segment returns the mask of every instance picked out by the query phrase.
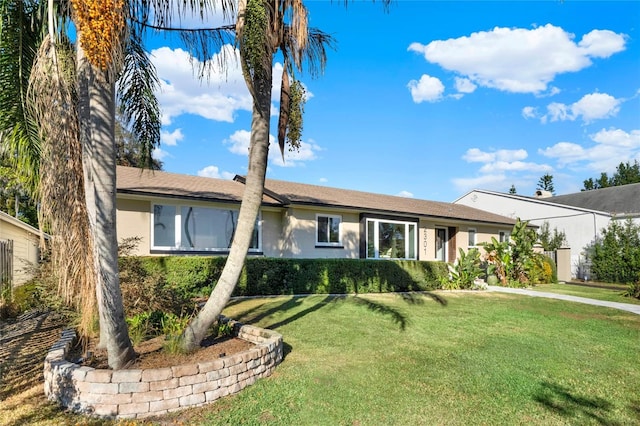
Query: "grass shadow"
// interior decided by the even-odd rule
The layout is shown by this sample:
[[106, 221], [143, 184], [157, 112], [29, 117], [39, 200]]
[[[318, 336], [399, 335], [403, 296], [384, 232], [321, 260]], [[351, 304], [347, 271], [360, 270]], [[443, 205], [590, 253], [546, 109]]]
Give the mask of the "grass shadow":
[[409, 321], [406, 315], [394, 308], [385, 305], [381, 303], [355, 296], [351, 299], [355, 304], [366, 307], [370, 311], [384, 315], [387, 315], [391, 317], [392, 321], [398, 325], [401, 331], [404, 331]]
[[[283, 326], [293, 322], [305, 316], [322, 308], [331, 303], [335, 303], [337, 301], [346, 299], [347, 295], [327, 295], [324, 299], [308, 308], [297, 313], [276, 323], [268, 325], [267, 328], [272, 329], [276, 329]], [[298, 305], [302, 303], [302, 300], [298, 301]], [[279, 311], [276, 307], [274, 311]]]
[[570, 389], [566, 388], [555, 383], [545, 381], [541, 383], [541, 388], [533, 399], [549, 410], [563, 417], [571, 419], [572, 422], [579, 421], [579, 417], [585, 416], [601, 425], [617, 425], [620, 423], [607, 419], [606, 414], [613, 406], [610, 402], [604, 399], [596, 397], [589, 398], [572, 393]]
[[259, 322], [263, 319], [268, 317], [276, 313], [289, 311], [298, 307], [303, 303], [303, 296], [295, 296], [273, 307], [266, 310], [262, 310], [265, 304], [264, 303], [233, 315], [235, 319], [243, 323], [250, 324], [254, 324]]
[[634, 413], [635, 416], [638, 421], [638, 424], [640, 424], [640, 400], [635, 400], [637, 401], [633, 401], [631, 406], [629, 407], [630, 411]]
[[421, 291], [419, 292], [407, 292], [397, 293], [404, 301], [410, 304], [415, 305], [422, 305], [425, 303], [424, 296], [428, 297], [440, 304], [442, 306], [447, 306], [448, 302], [445, 298], [438, 294], [428, 291]]
[[[397, 309], [386, 305], [377, 301], [360, 297], [357, 295], [350, 299], [356, 304], [365, 307], [370, 311], [391, 317], [392, 321], [399, 326], [400, 331], [404, 331], [410, 322], [407, 316]], [[446, 306], [448, 302], [442, 297], [434, 293], [428, 292], [404, 292], [400, 293], [397, 293], [402, 299], [405, 302], [412, 305], [425, 305], [425, 296], [431, 298], [437, 302], [442, 306]]]
[[67, 324], [63, 316], [48, 312], [30, 312], [18, 318], [15, 323], [2, 326], [0, 344], [0, 400], [29, 388], [36, 382], [43, 380], [43, 364], [45, 356], [55, 341], [59, 339], [62, 328]]

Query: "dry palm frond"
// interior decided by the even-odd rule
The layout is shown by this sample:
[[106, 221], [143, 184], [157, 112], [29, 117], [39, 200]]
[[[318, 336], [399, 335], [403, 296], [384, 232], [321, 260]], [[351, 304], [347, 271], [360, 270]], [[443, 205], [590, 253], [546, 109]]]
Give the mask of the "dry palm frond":
[[280, 108], [278, 126], [278, 141], [281, 154], [284, 162], [285, 135], [286, 137], [287, 126], [289, 121], [290, 103], [291, 98], [290, 93], [290, 86], [287, 67], [286, 65], [283, 69], [281, 85]]
[[52, 263], [58, 274], [58, 291], [66, 302], [75, 306], [82, 314], [80, 329], [85, 336], [90, 332], [95, 310], [95, 292], [92, 251], [90, 243], [83, 182], [82, 153], [79, 138], [79, 124], [76, 107], [75, 66], [73, 51], [70, 44], [52, 42], [47, 36], [42, 44], [32, 70], [29, 91], [33, 115], [39, 124], [42, 152], [40, 163], [40, 199], [43, 216], [52, 233]]

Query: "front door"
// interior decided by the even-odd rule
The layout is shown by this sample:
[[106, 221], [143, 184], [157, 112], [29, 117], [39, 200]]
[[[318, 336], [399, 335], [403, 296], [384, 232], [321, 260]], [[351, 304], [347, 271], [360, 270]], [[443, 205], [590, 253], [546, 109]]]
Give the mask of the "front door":
[[436, 251], [436, 260], [446, 261], [446, 255], [447, 229], [443, 228], [436, 228], [436, 241], [435, 245]]

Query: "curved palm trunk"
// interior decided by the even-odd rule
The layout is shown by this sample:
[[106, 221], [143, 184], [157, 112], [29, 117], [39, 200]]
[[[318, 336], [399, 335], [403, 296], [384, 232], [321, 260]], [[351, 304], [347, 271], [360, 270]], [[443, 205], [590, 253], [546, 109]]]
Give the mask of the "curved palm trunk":
[[244, 193], [240, 208], [237, 227], [231, 246], [230, 252], [219, 280], [203, 308], [185, 330], [183, 337], [183, 348], [187, 351], [195, 350], [206, 336], [207, 330], [217, 319], [228, 302], [240, 276], [252, 238], [254, 228], [262, 200], [268, 157], [270, 125], [270, 105], [272, 82], [271, 68], [270, 67], [259, 81], [254, 81], [255, 95], [253, 108], [248, 170]]
[[114, 85], [108, 78], [107, 74], [94, 68], [89, 89], [89, 98], [91, 122], [91, 141], [85, 151], [85, 182], [89, 213], [90, 231], [92, 236], [94, 260], [96, 268], [96, 288], [101, 334], [101, 345], [107, 349], [109, 367], [113, 369], [124, 368], [136, 358], [128, 333], [119, 282], [116, 226], [116, 174], [115, 119], [115, 102]]

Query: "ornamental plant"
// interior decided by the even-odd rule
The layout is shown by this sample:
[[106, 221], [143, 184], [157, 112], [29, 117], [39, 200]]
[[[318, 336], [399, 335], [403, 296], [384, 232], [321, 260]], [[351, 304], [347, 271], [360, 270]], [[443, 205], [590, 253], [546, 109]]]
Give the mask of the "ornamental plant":
[[453, 265], [448, 265], [450, 278], [448, 283], [445, 284], [448, 289], [468, 289], [473, 288], [476, 277], [477, 278], [483, 273], [483, 269], [481, 267], [481, 258], [479, 250], [475, 248], [473, 248], [466, 252], [461, 248], [459, 248], [459, 257]]

